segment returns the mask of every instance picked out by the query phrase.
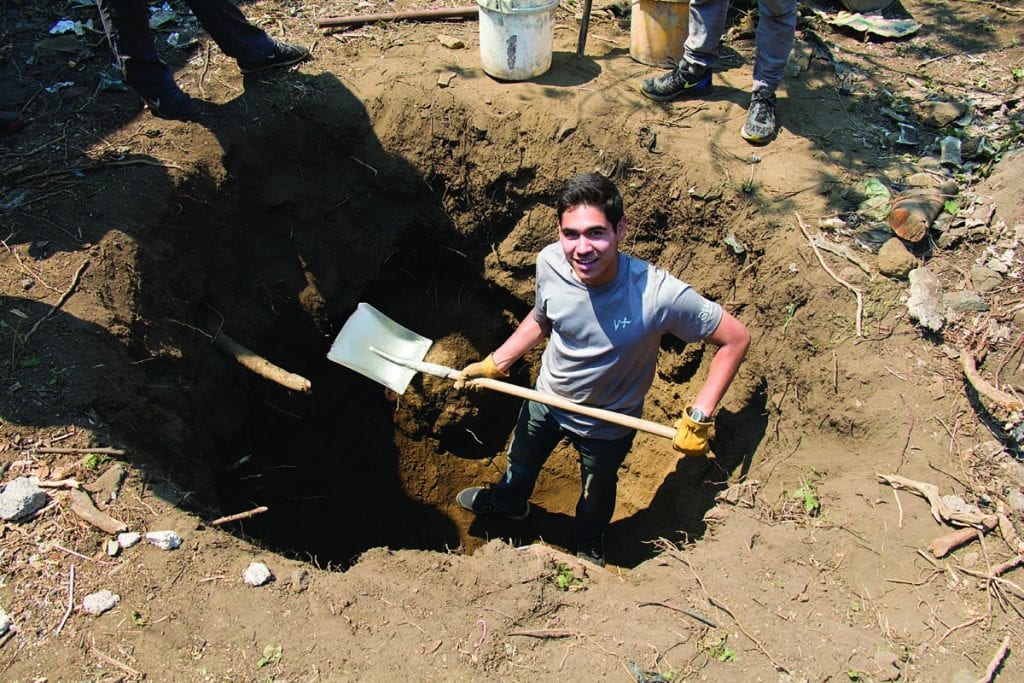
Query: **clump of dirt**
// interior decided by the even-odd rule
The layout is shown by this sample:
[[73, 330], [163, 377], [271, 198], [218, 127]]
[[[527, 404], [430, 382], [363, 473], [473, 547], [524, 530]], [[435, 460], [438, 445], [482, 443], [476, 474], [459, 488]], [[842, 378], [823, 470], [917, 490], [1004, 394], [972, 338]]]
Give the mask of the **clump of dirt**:
[[[205, 37], [188, 52], [162, 46], [184, 89], [205, 101], [196, 124], [150, 118], [131, 94], [97, 89], [108, 55], [92, 36], [45, 39], [47, 29], [65, 15], [85, 21], [95, 9], [27, 2], [3, 9], [4, 61], [0, 106], [25, 108], [31, 125], [4, 142], [1, 344], [0, 453], [4, 481], [31, 474], [48, 483], [49, 504], [28, 521], [3, 523], [1, 606], [15, 626], [0, 643], [0, 671], [9, 680], [54, 678], [314, 679], [420, 677], [562, 679], [568, 671], [641, 680], [977, 678], [992, 664], [1010, 678], [1022, 665], [1000, 648], [1021, 638], [1018, 567], [1024, 469], [1015, 457], [1014, 416], [962, 375], [964, 349], [1000, 392], [1021, 387], [1019, 216], [1021, 156], [1006, 149], [960, 174], [961, 198], [944, 233], [914, 255], [952, 290], [971, 288], [986, 274], [985, 310], [952, 313], [942, 334], [924, 333], [906, 314], [907, 282], [886, 278], [848, 232], [827, 234], [848, 252], [822, 252], [808, 240], [858, 209], [865, 176], [897, 183], [920, 163], [895, 157], [887, 126], [888, 94], [927, 78], [962, 100], [979, 85], [959, 80], [965, 65], [985, 70], [985, 96], [1002, 98], [1002, 110], [976, 105], [977, 115], [1019, 121], [1014, 13], [981, 5], [948, 11], [995, 42], [981, 64], [929, 26], [909, 41], [864, 42], [805, 17], [800, 37], [832, 49], [791, 70], [778, 105], [783, 131], [770, 146], [754, 149], [740, 139], [753, 44], [740, 37], [728, 43], [708, 100], [655, 106], [630, 87], [652, 71], [628, 58], [629, 29], [614, 7], [595, 8], [585, 58], [575, 58], [576, 20], [561, 8], [552, 70], [531, 82], [501, 83], [479, 71], [476, 23], [379, 23], [328, 36], [316, 29], [312, 11], [267, 0], [244, 5], [247, 14], [281, 37], [313, 46], [314, 60], [289, 72], [247, 78]], [[419, 375], [401, 397], [325, 358], [330, 342], [360, 300], [435, 342], [426, 360], [458, 367], [492, 350], [531, 308], [534, 254], [555, 237], [554, 194], [565, 176], [590, 169], [612, 176], [626, 195], [629, 251], [675, 274], [737, 315], [754, 333], [750, 354], [716, 417], [715, 459], [678, 459], [663, 440], [641, 434], [625, 464], [604, 571], [566, 555], [580, 476], [572, 450], [560, 445], [540, 479], [531, 516], [522, 522], [475, 519], [453, 504], [458, 489], [498, 478], [518, 402], [502, 395], [457, 392], [447, 381]], [[951, 529], [936, 522], [928, 502], [883, 484], [879, 472], [931, 484], [995, 521], [994, 533], [943, 558], [926, 549]], [[115, 462], [128, 470], [114, 497], [91, 492], [101, 510], [134, 531], [175, 529], [186, 541], [174, 552], [144, 544], [107, 554], [110, 538], [72, 512], [73, 486], [94, 484]], [[672, 423], [707, 373], [711, 350], [665, 340], [645, 418]], [[224, 334], [313, 384], [309, 394], [290, 391], [242, 368], [216, 342]], [[119, 594], [119, 606], [98, 618], [81, 611], [82, 598], [102, 588]], [[243, 584], [242, 571], [254, 558], [268, 563], [276, 580], [258, 589]], [[514, 368], [513, 381], [530, 385], [540, 358], [535, 353]], [[949, 131], [919, 121], [922, 154]], [[356, 13], [355, 3], [331, 2], [319, 14]], [[440, 33], [458, 35], [470, 49], [445, 48]], [[908, 12], [930, 17], [932, 6], [907, 3]], [[261, 508], [231, 523], [214, 518]]]

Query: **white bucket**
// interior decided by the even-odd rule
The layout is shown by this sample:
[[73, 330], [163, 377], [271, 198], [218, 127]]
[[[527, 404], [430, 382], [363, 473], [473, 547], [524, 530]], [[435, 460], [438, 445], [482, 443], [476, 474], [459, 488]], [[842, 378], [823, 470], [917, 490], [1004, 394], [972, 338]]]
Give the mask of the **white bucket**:
[[551, 67], [553, 47], [555, 13], [560, 0], [478, 0], [479, 7], [480, 47], [482, 69], [493, 78], [512, 81], [526, 80], [544, 73]]

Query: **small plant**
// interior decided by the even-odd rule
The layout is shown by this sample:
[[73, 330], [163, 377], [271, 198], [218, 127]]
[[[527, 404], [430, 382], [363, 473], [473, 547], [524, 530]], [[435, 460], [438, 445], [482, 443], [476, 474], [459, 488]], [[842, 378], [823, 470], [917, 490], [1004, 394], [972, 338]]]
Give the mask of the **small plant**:
[[1011, 73], [1012, 77], [1015, 82], [1019, 82], [1024, 81], [1024, 67], [1015, 67], [1011, 69]]
[[810, 516], [816, 516], [820, 511], [820, 502], [815, 485], [805, 479], [799, 489], [792, 494], [795, 499], [802, 499], [805, 512]]
[[857, 683], [866, 680], [864, 672], [859, 671], [852, 669], [845, 672], [851, 682]]
[[578, 586], [581, 586], [583, 582], [582, 579], [576, 576], [571, 566], [565, 563], [559, 563], [557, 567], [557, 572], [555, 578], [555, 582], [558, 590], [564, 591], [568, 591]]
[[94, 453], [89, 453], [83, 457], [81, 463], [84, 468], [93, 471], [97, 470], [104, 460], [104, 456]]
[[132, 611], [130, 616], [133, 622], [137, 625], [142, 626], [146, 624], [147, 622], [146, 618], [138, 611]]
[[944, 202], [944, 208], [945, 212], [955, 217], [959, 214], [959, 207], [957, 199], [949, 199]]
[[283, 646], [279, 645], [266, 645], [263, 649], [263, 655], [256, 663], [258, 667], [262, 668], [270, 664], [278, 662], [282, 658], [283, 650]]
[[797, 307], [796, 303], [790, 301], [785, 307], [785, 314], [783, 326], [783, 332], [784, 334], [788, 326], [795, 316], [796, 311]]
[[731, 663], [736, 661], [737, 657], [737, 652], [726, 644], [729, 636], [725, 635], [720, 638], [702, 641], [699, 645], [699, 650], [706, 653], [710, 657], [722, 663]]

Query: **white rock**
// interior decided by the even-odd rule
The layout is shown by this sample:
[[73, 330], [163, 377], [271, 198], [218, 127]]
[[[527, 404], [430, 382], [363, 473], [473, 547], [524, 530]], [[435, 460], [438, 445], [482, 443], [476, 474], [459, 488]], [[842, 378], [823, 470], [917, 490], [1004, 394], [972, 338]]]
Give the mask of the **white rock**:
[[106, 552], [109, 556], [114, 557], [118, 555], [121, 549], [120, 544], [115, 540], [108, 540], [106, 544]]
[[147, 532], [144, 537], [151, 543], [164, 550], [173, 550], [179, 547], [182, 543], [182, 539], [176, 532], [169, 530], [163, 531]]
[[96, 616], [100, 615], [116, 606], [120, 600], [120, 596], [105, 589], [89, 595], [83, 599], [82, 608], [86, 613]]
[[263, 563], [259, 562], [252, 562], [246, 569], [243, 574], [243, 578], [246, 584], [253, 586], [260, 586], [265, 584], [272, 578], [272, 574], [268, 567]]
[[129, 548], [138, 543], [141, 539], [141, 534], [137, 532], [125, 532], [117, 535], [116, 539], [122, 548]]
[[5, 635], [10, 629], [13, 624], [13, 620], [6, 612], [1, 606], [0, 608], [0, 636]]

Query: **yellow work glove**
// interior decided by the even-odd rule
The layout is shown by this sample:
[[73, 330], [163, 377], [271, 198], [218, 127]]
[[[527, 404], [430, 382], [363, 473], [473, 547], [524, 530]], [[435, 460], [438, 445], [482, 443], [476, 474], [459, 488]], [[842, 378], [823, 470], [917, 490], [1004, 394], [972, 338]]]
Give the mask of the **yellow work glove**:
[[683, 416], [674, 425], [678, 431], [673, 440], [673, 449], [685, 456], [700, 456], [709, 454], [709, 447], [708, 441], [713, 424], [709, 417], [706, 421], [697, 421], [690, 417], [690, 406], [684, 410]]
[[485, 359], [467, 365], [462, 371], [462, 377], [455, 382], [455, 389], [464, 389], [468, 380], [478, 377], [483, 377], [495, 379], [507, 379], [509, 375], [508, 373], [499, 369], [496, 365], [493, 358], [493, 354], [489, 354]]

